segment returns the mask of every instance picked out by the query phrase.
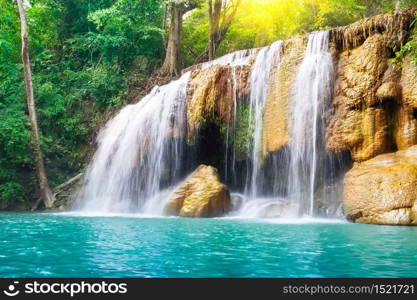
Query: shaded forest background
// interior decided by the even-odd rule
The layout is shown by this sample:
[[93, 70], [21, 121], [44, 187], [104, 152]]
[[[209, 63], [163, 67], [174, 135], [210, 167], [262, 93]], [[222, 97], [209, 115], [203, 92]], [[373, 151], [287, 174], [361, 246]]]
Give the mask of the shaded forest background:
[[[85, 168], [94, 145], [95, 135], [102, 124], [118, 109], [125, 104], [135, 102], [148, 85], [148, 80], [154, 76], [164, 61], [171, 21], [169, 11], [172, 4], [191, 5], [182, 18], [182, 36], [180, 42], [180, 67], [184, 68], [206, 59], [205, 53], [209, 44], [209, 1], [163, 0], [32, 0], [26, 3], [35, 97], [45, 159], [51, 186], [57, 186]], [[15, 0], [0, 0], [0, 209], [25, 209], [38, 198], [37, 183], [30, 144], [30, 133], [22, 69], [19, 14]], [[296, 34], [325, 29], [348, 24], [365, 17], [393, 10], [397, 1], [379, 0], [237, 0], [227, 1], [229, 6], [238, 5], [223, 38], [214, 52], [214, 58], [236, 50], [265, 46]], [[399, 54], [412, 53], [417, 62], [417, 44], [411, 40]], [[417, 7], [417, 0], [401, 1], [401, 8]]]

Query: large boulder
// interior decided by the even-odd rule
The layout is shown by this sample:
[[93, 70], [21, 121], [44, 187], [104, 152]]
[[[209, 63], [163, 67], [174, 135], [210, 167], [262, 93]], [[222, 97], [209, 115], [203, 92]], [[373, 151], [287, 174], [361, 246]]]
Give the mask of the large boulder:
[[346, 175], [344, 181], [344, 210], [347, 218], [355, 222], [362, 223], [366, 223], [396, 225], [417, 225], [417, 145], [404, 150], [399, 151], [395, 153], [384, 154], [362, 163], [355, 165]]
[[205, 165], [200, 165], [174, 192], [164, 208], [164, 213], [171, 216], [194, 217], [215, 217], [223, 215], [229, 211], [231, 206], [230, 194], [227, 186], [221, 182], [216, 168]]

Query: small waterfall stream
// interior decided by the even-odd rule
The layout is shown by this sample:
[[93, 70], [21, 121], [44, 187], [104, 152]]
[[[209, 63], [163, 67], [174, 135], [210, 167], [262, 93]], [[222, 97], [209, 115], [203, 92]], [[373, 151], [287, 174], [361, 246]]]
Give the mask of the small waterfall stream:
[[124, 108], [111, 120], [107, 123], [98, 136], [98, 148], [87, 172], [84, 186], [79, 197], [79, 208], [85, 211], [106, 213], [115, 212], [144, 212], [155, 208], [154, 202], [161, 201], [159, 195], [164, 188], [172, 186], [180, 179], [182, 165], [183, 147], [181, 139], [185, 136], [186, 116], [185, 108], [186, 88], [190, 73], [185, 73], [181, 78], [166, 85], [154, 88], [148, 95], [135, 105], [129, 105]]

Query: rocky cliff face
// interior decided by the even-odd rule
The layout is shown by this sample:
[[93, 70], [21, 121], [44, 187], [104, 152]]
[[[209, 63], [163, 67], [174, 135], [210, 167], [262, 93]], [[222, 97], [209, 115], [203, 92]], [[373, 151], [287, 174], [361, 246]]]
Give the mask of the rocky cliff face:
[[[417, 145], [417, 68], [406, 58], [401, 70], [393, 65], [392, 59], [408, 38], [410, 25], [415, 15], [416, 10], [407, 10], [365, 19], [351, 25], [330, 30], [330, 46], [334, 64], [334, 88], [332, 100], [326, 111], [325, 145], [329, 155], [348, 153], [355, 165], [345, 178], [344, 205], [346, 214], [350, 220], [359, 222], [389, 224], [416, 224], [414, 203], [417, 196], [417, 173], [415, 157], [416, 149], [410, 146]], [[203, 125], [209, 122], [218, 122], [220, 132], [223, 128], [239, 128], [237, 121], [243, 118], [241, 114], [250, 93], [250, 76], [253, 60], [245, 65], [216, 65], [206, 68], [199, 66], [193, 67], [187, 90], [188, 143], [192, 144]], [[280, 49], [280, 61], [272, 68], [269, 85], [264, 104], [260, 149], [264, 161], [289, 145], [291, 138], [291, 103], [294, 92], [294, 82], [305, 53], [307, 44], [307, 35], [300, 35], [285, 41]], [[243, 132], [237, 132], [234, 137], [243, 139], [240, 143], [247, 144], [244, 136], [253, 132], [253, 125], [250, 120], [243, 127]], [[248, 159], [248, 152], [237, 150], [239, 159]]]
[[339, 56], [333, 104], [334, 112], [331, 117], [328, 129], [327, 146], [329, 150], [337, 152], [350, 151], [354, 160], [359, 161], [367, 160], [379, 154], [392, 150], [395, 146], [392, 139], [395, 126], [393, 120], [399, 94], [398, 76], [391, 66], [389, 66], [388, 59], [392, 56], [392, 52], [384, 44], [385, 37], [379, 33], [370, 37], [360, 46], [352, 50], [343, 51]]

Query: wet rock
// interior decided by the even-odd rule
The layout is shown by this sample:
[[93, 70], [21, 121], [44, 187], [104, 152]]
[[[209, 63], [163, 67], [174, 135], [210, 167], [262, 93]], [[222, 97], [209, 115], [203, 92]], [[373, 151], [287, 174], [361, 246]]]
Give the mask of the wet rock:
[[385, 98], [387, 93], [397, 93], [394, 91], [390, 91], [389, 88], [395, 89], [394, 84], [383, 84], [382, 80], [388, 68], [388, 59], [391, 53], [385, 43], [385, 37], [380, 34], [375, 34], [367, 39], [361, 46], [353, 50], [348, 50], [341, 53], [339, 58], [333, 103], [334, 109], [327, 131], [327, 148], [332, 151], [339, 152], [349, 150], [356, 161], [363, 161], [390, 150], [392, 145], [389, 129], [390, 118], [384, 106], [380, 105], [380, 100], [377, 96], [378, 92]]
[[402, 95], [403, 101], [406, 105], [411, 106], [409, 107], [417, 108], [417, 78], [416, 74], [417, 72], [417, 68], [411, 61], [408, 57], [403, 63], [401, 78]]
[[250, 66], [222, 66], [217, 65], [204, 69], [199, 69], [192, 72], [188, 87], [187, 103], [188, 139], [190, 142], [204, 122], [210, 118], [216, 118], [220, 121], [226, 123], [232, 122], [234, 118], [235, 105], [235, 101], [243, 98], [249, 93], [248, 81], [250, 70]]
[[246, 197], [242, 194], [238, 194], [234, 193], [236, 194], [231, 194], [231, 211], [237, 211], [241, 208], [242, 208], [245, 198]]
[[417, 144], [417, 75], [416, 77], [417, 68], [412, 63], [408, 57], [403, 63], [403, 67], [401, 75], [401, 81], [400, 81], [402, 93], [401, 106], [396, 115], [396, 125], [394, 133], [395, 141], [398, 149], [404, 149], [413, 145]]
[[362, 163], [355, 165], [346, 175], [344, 181], [344, 210], [347, 218], [355, 222], [362, 223], [384, 224], [395, 225], [417, 225], [417, 145], [395, 153], [384, 154]]
[[[386, 14], [362, 20], [354, 24], [332, 30], [332, 37], [343, 51], [339, 54], [333, 104], [330, 116], [326, 139], [327, 149], [335, 152], [350, 151], [352, 157], [356, 162], [365, 161], [383, 153], [387, 153], [397, 149], [405, 149], [417, 143], [417, 116], [415, 108], [417, 107], [417, 80], [415, 75], [416, 69], [407, 57], [403, 62], [403, 67], [401, 71], [395, 68], [390, 61], [396, 51], [404, 44], [408, 25], [415, 10], [407, 10], [394, 14]], [[382, 30], [366, 30], [376, 26]]]
[[220, 179], [217, 170], [213, 167], [205, 165], [200, 165], [174, 192], [165, 206], [164, 211], [166, 215], [188, 217], [215, 217], [223, 215], [229, 211], [231, 207], [231, 203], [229, 190], [227, 186], [220, 182]]
[[316, 212], [318, 216], [323, 217], [333, 217], [331, 218], [340, 217], [344, 217], [343, 210], [343, 183], [338, 181], [332, 184], [321, 186], [318, 188], [315, 194], [315, 199]]
[[259, 213], [259, 217], [264, 218], [281, 218], [285, 216], [287, 214], [290, 207], [290, 204], [287, 202], [281, 201], [283, 202], [271, 203], [269, 204], [262, 208], [262, 209]]
[[307, 36], [303, 36], [294, 37], [284, 42], [282, 50], [281, 61], [277, 67], [273, 69], [271, 76], [271, 85], [267, 94], [265, 105], [263, 132], [263, 149], [264, 154], [277, 151], [289, 143], [289, 118], [293, 84], [297, 74], [298, 68], [303, 60], [307, 43]]
[[416, 114], [417, 110], [413, 109], [406, 105], [404, 105], [396, 112], [395, 119], [396, 125], [394, 131], [394, 135], [395, 143], [400, 150], [405, 149], [413, 145], [417, 144], [417, 119]]

